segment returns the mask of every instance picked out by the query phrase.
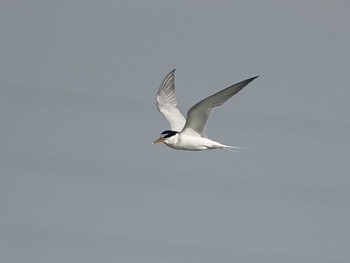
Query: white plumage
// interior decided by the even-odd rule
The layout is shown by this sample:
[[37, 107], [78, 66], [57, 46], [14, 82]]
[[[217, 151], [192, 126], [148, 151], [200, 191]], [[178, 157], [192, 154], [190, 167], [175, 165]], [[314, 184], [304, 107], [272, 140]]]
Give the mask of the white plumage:
[[161, 137], [154, 141], [154, 143], [162, 142], [172, 148], [182, 150], [197, 150], [220, 149], [234, 149], [239, 147], [224, 145], [209, 139], [204, 132], [211, 112], [217, 107], [221, 105], [241, 90], [258, 76], [242, 81], [218, 92], [202, 100], [193, 106], [187, 113], [187, 117], [186, 120], [177, 107], [174, 79], [175, 70], [173, 70], [162, 81], [156, 97], [156, 104], [158, 109], [168, 121], [172, 129], [162, 132]]

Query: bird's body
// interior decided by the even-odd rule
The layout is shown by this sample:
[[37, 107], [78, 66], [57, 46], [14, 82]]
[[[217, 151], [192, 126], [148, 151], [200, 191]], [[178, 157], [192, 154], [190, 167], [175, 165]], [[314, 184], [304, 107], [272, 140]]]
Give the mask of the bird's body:
[[230, 149], [231, 147], [232, 146], [227, 146], [214, 141], [210, 139], [205, 137], [195, 136], [180, 132], [170, 137], [166, 140], [164, 142], [166, 145], [174, 149], [181, 150], [185, 150], [198, 151], [212, 149]]
[[216, 93], [202, 100], [196, 104], [188, 111], [186, 120], [176, 106], [177, 104], [175, 92], [174, 77], [175, 70], [173, 70], [164, 78], [161, 84], [156, 97], [156, 104], [158, 109], [168, 121], [171, 127], [171, 130], [167, 130], [161, 133], [161, 136], [154, 143], [162, 142], [173, 149], [199, 151], [213, 149], [222, 149], [233, 150], [240, 147], [229, 146], [219, 143], [208, 138], [204, 132], [209, 117], [213, 109], [221, 105], [242, 89], [249, 83], [257, 77], [255, 77], [245, 80]]

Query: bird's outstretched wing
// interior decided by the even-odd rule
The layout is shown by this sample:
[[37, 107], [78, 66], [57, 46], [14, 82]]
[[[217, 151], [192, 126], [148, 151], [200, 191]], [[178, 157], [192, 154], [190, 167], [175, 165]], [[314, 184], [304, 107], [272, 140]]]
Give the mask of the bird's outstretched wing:
[[187, 116], [187, 120], [183, 129], [182, 133], [187, 133], [198, 134], [199, 136], [206, 137], [204, 131], [206, 127], [209, 117], [214, 108], [221, 105], [241, 90], [248, 84], [259, 76], [257, 76], [240, 82], [218, 92], [202, 100], [196, 104], [188, 111]]
[[175, 69], [169, 73], [163, 80], [160, 85], [158, 92], [156, 96], [156, 104], [159, 111], [166, 118], [170, 125], [172, 130], [177, 131], [181, 131], [184, 126], [186, 121], [184, 117], [176, 106], [177, 102], [176, 98], [175, 91], [174, 77]]

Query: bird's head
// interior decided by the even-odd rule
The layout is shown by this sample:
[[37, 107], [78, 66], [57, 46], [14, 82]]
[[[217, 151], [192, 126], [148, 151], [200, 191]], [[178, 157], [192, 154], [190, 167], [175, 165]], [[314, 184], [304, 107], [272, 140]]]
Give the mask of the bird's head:
[[159, 138], [154, 141], [153, 144], [154, 144], [166, 141], [167, 140], [178, 133], [177, 131], [167, 130], [161, 133]]

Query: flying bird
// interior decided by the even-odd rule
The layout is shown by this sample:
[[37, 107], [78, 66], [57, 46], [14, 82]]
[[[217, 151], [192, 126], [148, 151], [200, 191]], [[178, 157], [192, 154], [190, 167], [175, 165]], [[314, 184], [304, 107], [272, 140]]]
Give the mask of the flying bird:
[[200, 150], [219, 149], [233, 150], [241, 147], [230, 146], [219, 143], [208, 138], [204, 132], [211, 112], [217, 107], [221, 105], [241, 90], [258, 76], [250, 78], [228, 87], [202, 100], [189, 109], [186, 120], [177, 107], [177, 102], [175, 92], [175, 86], [174, 82], [175, 74], [175, 69], [165, 76], [165, 77], [161, 83], [156, 98], [156, 105], [159, 111], [167, 120], [171, 126], [171, 130], [166, 130], [161, 133], [159, 138], [152, 143], [156, 144], [161, 142], [174, 149], [183, 150], [202, 151]]

